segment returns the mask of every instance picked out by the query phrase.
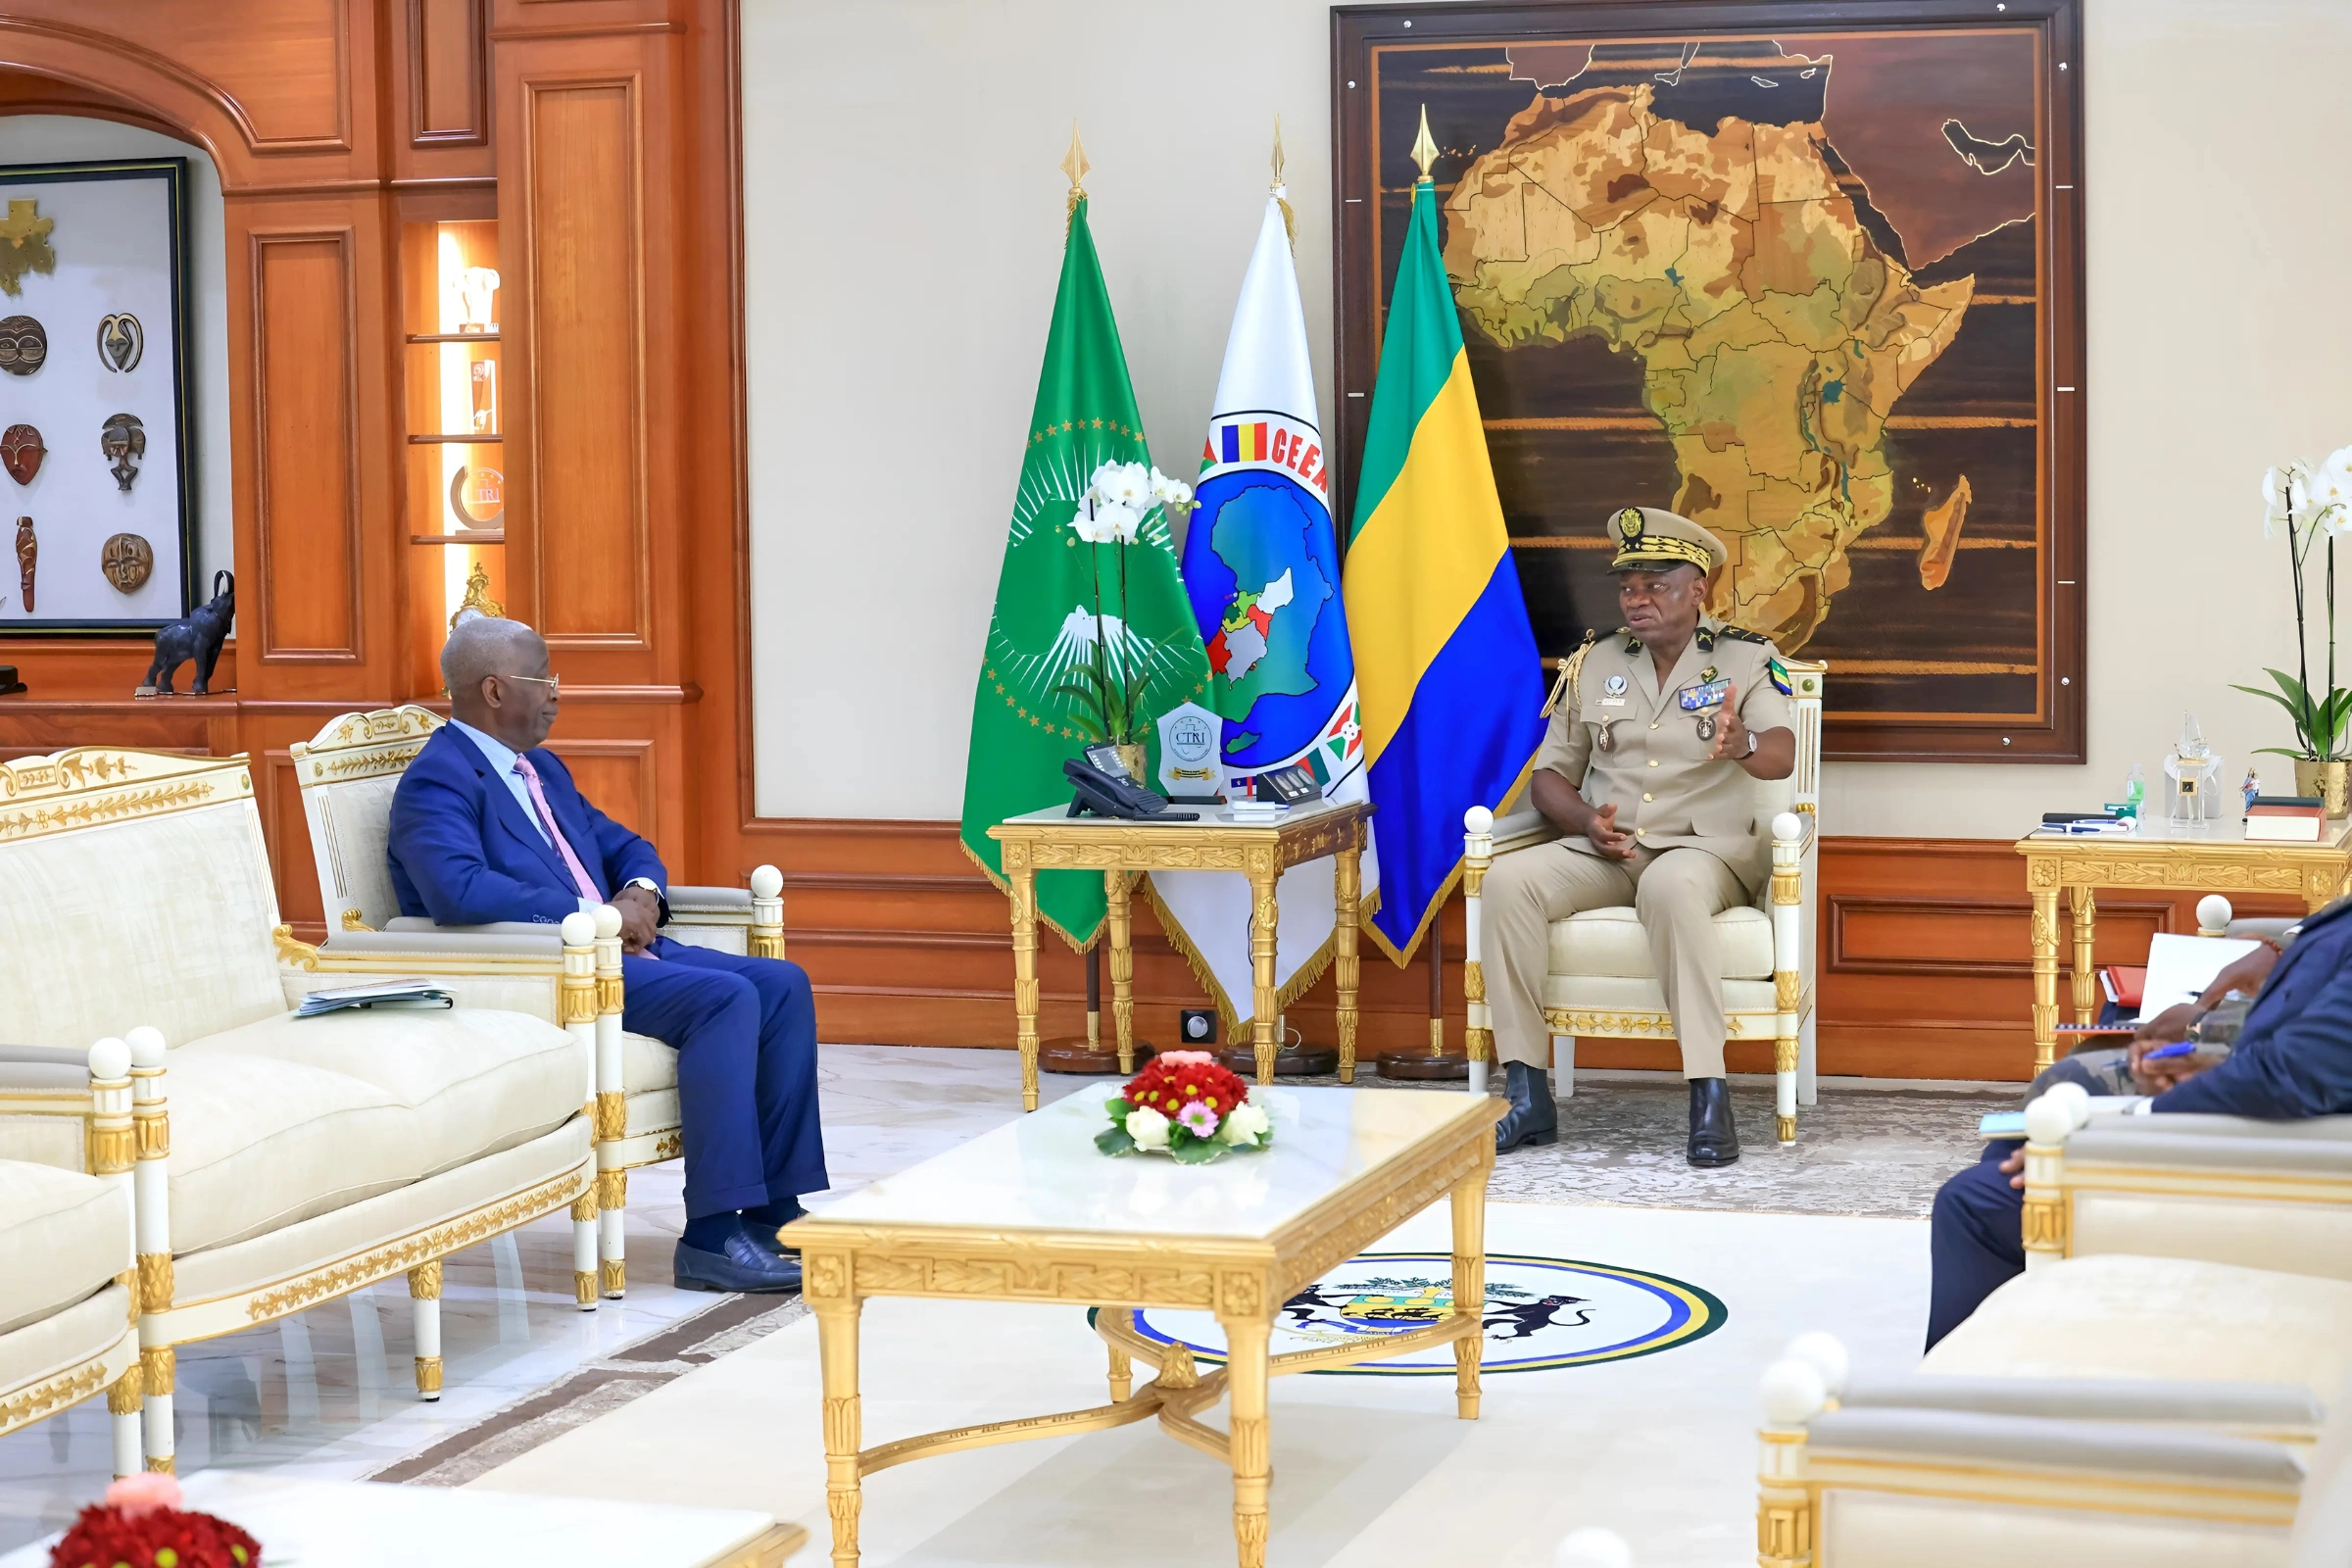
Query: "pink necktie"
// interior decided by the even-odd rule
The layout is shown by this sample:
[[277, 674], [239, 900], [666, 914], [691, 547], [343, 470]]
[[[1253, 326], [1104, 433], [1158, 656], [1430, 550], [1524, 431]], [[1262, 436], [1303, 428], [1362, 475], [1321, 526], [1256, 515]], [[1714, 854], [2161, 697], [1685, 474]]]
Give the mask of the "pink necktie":
[[579, 858], [556, 822], [544, 794], [536, 769], [526, 757], [517, 756], [514, 768], [523, 779], [541, 824], [573, 876], [580, 896], [593, 902], [604, 902]]

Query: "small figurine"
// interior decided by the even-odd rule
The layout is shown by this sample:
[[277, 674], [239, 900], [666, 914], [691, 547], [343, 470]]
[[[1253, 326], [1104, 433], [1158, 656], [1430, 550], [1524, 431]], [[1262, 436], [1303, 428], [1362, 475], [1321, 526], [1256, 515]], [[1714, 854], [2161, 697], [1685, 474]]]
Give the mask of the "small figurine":
[[172, 679], [180, 663], [193, 660], [197, 668], [190, 695], [209, 696], [209, 682], [234, 616], [233, 573], [220, 569], [214, 576], [215, 598], [189, 614], [159, 629], [156, 635], [156, 654], [144, 681], [133, 694], [139, 696], [174, 696]]
[[2241, 791], [2245, 810], [2250, 814], [2254, 804], [2261, 791], [2260, 781], [2254, 768], [2249, 766], [2242, 782]]
[[111, 471], [123, 493], [129, 493], [137, 473], [136, 463], [144, 457], [147, 443], [143, 425], [136, 416], [126, 413], [118, 413], [106, 418], [101, 434], [101, 454], [112, 462]]

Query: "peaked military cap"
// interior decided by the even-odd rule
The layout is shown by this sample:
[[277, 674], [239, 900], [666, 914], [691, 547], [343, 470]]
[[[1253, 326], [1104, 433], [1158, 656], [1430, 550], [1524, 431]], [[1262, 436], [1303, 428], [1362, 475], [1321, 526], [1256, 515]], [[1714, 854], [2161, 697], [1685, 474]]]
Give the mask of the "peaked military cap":
[[1707, 574], [1726, 564], [1727, 549], [1717, 537], [1688, 518], [1660, 509], [1628, 506], [1615, 513], [1609, 523], [1617, 548], [1609, 568], [1613, 572], [1632, 570], [1662, 570], [1678, 564], [1689, 564]]

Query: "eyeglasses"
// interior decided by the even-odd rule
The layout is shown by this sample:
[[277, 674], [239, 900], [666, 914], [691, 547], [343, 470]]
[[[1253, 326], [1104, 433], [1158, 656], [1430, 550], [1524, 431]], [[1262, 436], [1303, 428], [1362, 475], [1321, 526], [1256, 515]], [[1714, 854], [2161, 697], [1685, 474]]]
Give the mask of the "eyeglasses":
[[521, 675], [501, 676], [500, 678], [549, 686], [551, 696], [560, 695], [560, 677], [533, 677]]

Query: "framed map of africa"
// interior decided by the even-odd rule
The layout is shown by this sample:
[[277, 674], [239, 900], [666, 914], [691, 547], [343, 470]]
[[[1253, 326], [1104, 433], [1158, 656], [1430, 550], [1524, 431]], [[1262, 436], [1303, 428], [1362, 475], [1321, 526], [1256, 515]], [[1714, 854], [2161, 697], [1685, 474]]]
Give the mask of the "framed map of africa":
[[1618, 624], [1606, 519], [1629, 503], [1682, 512], [1723, 538], [1731, 560], [1709, 608], [1793, 655], [1830, 663], [1825, 753], [1838, 759], [2081, 761], [2084, 751], [2083, 353], [2080, 0], [1551, 0], [1547, 3], [1346, 6], [1333, 11], [1338, 419], [1335, 516], [1349, 516], [1382, 331], [1418, 172], [1409, 152], [1426, 110], [1443, 250], [1521, 583], [1546, 662]]

